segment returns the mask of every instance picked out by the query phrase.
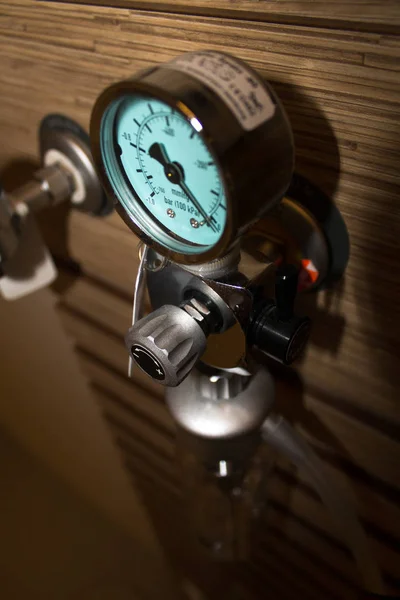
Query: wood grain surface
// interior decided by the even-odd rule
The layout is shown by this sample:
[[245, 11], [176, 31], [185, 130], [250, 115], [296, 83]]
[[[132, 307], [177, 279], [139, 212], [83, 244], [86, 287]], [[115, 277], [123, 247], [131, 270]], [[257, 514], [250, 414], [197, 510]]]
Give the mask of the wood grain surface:
[[[52, 111], [66, 114], [87, 128], [94, 99], [106, 85], [151, 64], [166, 61], [180, 53], [205, 47], [229, 52], [247, 61], [274, 85], [286, 108], [294, 130], [298, 171], [308, 177], [335, 200], [345, 219], [351, 237], [351, 258], [344, 280], [336, 288], [305, 299], [304, 310], [314, 318], [313, 334], [307, 354], [292, 374], [277, 372], [277, 406], [307, 438], [321, 456], [330, 474], [353, 492], [374, 553], [384, 573], [389, 592], [400, 594], [400, 478], [399, 473], [400, 385], [400, 279], [398, 273], [400, 242], [399, 162], [400, 156], [400, 5], [399, 1], [293, 2], [200, 0], [193, 2], [110, 0], [86, 3], [0, 0], [0, 157], [1, 179], [7, 189], [26, 179], [37, 161], [37, 127], [41, 118]], [[193, 579], [210, 598], [246, 599], [268, 597], [280, 599], [358, 599], [360, 581], [351, 557], [308, 482], [282, 459], [277, 463], [271, 483], [270, 505], [255, 536], [251, 563], [235, 568], [211, 564], [202, 557], [188, 552], [182, 517], [183, 507], [175, 458], [175, 427], [162, 399], [162, 389], [136, 370], [132, 382], [126, 378], [127, 357], [122, 339], [130, 321], [132, 291], [138, 262], [137, 241], [116, 214], [99, 220], [60, 207], [40, 217], [42, 231], [59, 264], [61, 273], [55, 287], [60, 297], [60, 317], [75, 344], [77, 355], [124, 461], [151, 512], [162, 541], [178, 571]]]
[[324, 2], [320, 0], [308, 0], [304, 1], [282, 0], [275, 2], [267, 0], [197, 0], [190, 2], [183, 0], [116, 0], [64, 0], [79, 3], [178, 13], [236, 18], [251, 20], [258, 20], [272, 22], [314, 25], [334, 27], [363, 29], [377, 31], [393, 31], [397, 33], [397, 28], [400, 23], [400, 9], [397, 0], [385, 0], [384, 7], [381, 2], [372, 0], [352, 0], [347, 2], [343, 0], [328, 0]]

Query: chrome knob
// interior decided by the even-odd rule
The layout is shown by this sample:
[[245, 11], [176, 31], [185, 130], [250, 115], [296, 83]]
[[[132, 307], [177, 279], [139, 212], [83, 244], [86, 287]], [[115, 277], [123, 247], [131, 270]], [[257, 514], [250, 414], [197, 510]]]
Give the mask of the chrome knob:
[[146, 373], [161, 384], [173, 387], [179, 385], [192, 369], [205, 350], [206, 346], [206, 337], [208, 332], [206, 321], [209, 311], [204, 305], [194, 299], [186, 303], [181, 307], [166, 305], [153, 312], [136, 323], [128, 332], [125, 338], [126, 346], [136, 364]]

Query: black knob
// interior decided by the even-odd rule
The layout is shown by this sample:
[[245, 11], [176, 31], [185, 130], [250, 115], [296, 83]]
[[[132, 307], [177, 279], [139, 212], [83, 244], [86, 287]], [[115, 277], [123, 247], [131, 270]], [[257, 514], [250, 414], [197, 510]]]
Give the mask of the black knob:
[[270, 299], [262, 300], [256, 304], [253, 310], [252, 318], [247, 333], [247, 340], [249, 344], [255, 346], [269, 356], [288, 366], [301, 354], [308, 340], [312, 321], [307, 317], [299, 317], [294, 314], [294, 304], [297, 291], [298, 272], [294, 265], [284, 265], [276, 271], [275, 300]]

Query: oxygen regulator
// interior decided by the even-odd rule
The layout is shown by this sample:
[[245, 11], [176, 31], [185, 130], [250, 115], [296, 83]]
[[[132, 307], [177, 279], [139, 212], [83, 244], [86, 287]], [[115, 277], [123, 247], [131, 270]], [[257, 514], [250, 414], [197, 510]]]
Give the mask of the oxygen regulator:
[[[75, 208], [103, 217], [114, 207], [140, 241], [140, 264], [134, 292], [133, 322], [125, 338], [130, 360], [156, 381], [167, 386], [166, 401], [180, 432], [189, 510], [196, 540], [216, 557], [226, 559], [243, 558], [251, 522], [261, 509], [270, 461], [263, 453], [267, 446], [280, 451], [300, 467], [305, 468], [353, 553], [367, 588], [380, 592], [384, 587], [351, 501], [328, 477], [319, 458], [282, 416], [273, 414], [274, 382], [269, 368], [271, 359], [290, 366], [304, 350], [310, 335], [311, 320], [295, 312], [297, 293], [317, 290], [342, 276], [349, 256], [349, 240], [345, 224], [335, 204], [303, 176], [294, 173], [294, 145], [291, 127], [284, 109], [272, 87], [246, 63], [225, 53], [205, 50], [184, 54], [164, 64], [144, 69], [131, 78], [111, 85], [98, 98], [91, 113], [90, 140], [79, 126], [68, 118], [52, 114], [42, 121], [39, 133], [42, 168], [27, 185], [0, 199], [0, 288], [6, 297], [15, 298], [28, 292], [19, 285], [24, 278], [15, 266], [35, 258], [27, 249], [27, 221], [33, 212], [69, 199]], [[53, 272], [48, 269], [28, 291], [52, 281]], [[150, 298], [151, 312], [144, 316], [145, 292]]]
[[[214, 368], [247, 368], [249, 357], [254, 347], [285, 364], [291, 364], [304, 348], [310, 333], [310, 319], [295, 315], [294, 307], [298, 287], [317, 286], [328, 277], [331, 269], [332, 242], [316, 216], [294, 198], [285, 197], [293, 181], [294, 147], [292, 131], [283, 106], [270, 85], [245, 63], [223, 53], [208, 50], [183, 55], [168, 63], [142, 71], [132, 78], [112, 85], [101, 94], [94, 107], [91, 122], [92, 154], [101, 182], [123, 220], [148, 248], [145, 268], [153, 312], [136, 322], [126, 336], [126, 344], [132, 358], [141, 369], [166, 386], [178, 386], [198, 362]], [[348, 244], [344, 225], [344, 238], [339, 243]]]

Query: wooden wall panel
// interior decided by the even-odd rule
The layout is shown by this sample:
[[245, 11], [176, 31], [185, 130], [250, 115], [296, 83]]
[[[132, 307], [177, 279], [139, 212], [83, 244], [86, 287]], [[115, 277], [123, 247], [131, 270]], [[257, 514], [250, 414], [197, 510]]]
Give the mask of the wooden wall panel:
[[[304, 300], [304, 310], [314, 316], [314, 333], [306, 356], [291, 377], [277, 371], [278, 408], [304, 433], [322, 457], [329, 472], [341, 481], [345, 475], [357, 498], [361, 516], [390, 591], [400, 593], [400, 565], [398, 551], [400, 536], [399, 424], [400, 288], [398, 269], [400, 222], [399, 198], [400, 48], [400, 3], [353, 0], [349, 2], [217, 0], [171, 1], [102, 0], [78, 4], [23, 0], [0, 0], [0, 137], [1, 179], [7, 184], [17, 172], [22, 179], [37, 158], [36, 133], [39, 120], [49, 112], [66, 113], [87, 128], [92, 105], [99, 92], [113, 80], [127, 77], [138, 69], [197, 48], [223, 49], [248, 61], [273, 83], [287, 110], [294, 129], [298, 169], [333, 197], [345, 217], [351, 238], [351, 259], [343, 283], [335, 289]], [[255, 540], [252, 563], [232, 571], [210, 564], [187, 552], [184, 528], [177, 528], [181, 507], [178, 473], [174, 464], [175, 428], [162, 399], [162, 389], [136, 371], [131, 382], [126, 377], [127, 359], [122, 339], [130, 320], [132, 290], [137, 266], [137, 241], [115, 214], [101, 221], [61, 208], [41, 217], [41, 227], [62, 269], [56, 287], [60, 296], [60, 317], [76, 344], [77, 354], [128, 468], [151, 510], [163, 541], [177, 568], [198, 582], [210, 597], [261, 598], [267, 588], [272, 598], [357, 598], [359, 581], [354, 564], [307, 481], [284, 461], [277, 464], [271, 483], [271, 503]], [[170, 543], [176, 534], [176, 550]]]
[[[396, 0], [386, 0], [384, 11], [381, 2], [374, 0], [351, 0], [351, 2], [330, 0], [323, 2], [319, 0], [308, 0], [304, 1], [282, 0], [279, 3], [267, 0], [260, 0], [256, 2], [252, 0], [197, 0], [189, 3], [184, 0], [131, 0], [84, 0], [85, 4], [100, 5], [199, 15], [216, 16], [257, 20], [272, 22], [316, 25], [351, 29], [353, 28], [377, 31], [396, 31], [396, 26], [400, 25], [400, 10]], [[81, 0], [64, 0], [78, 3]]]

